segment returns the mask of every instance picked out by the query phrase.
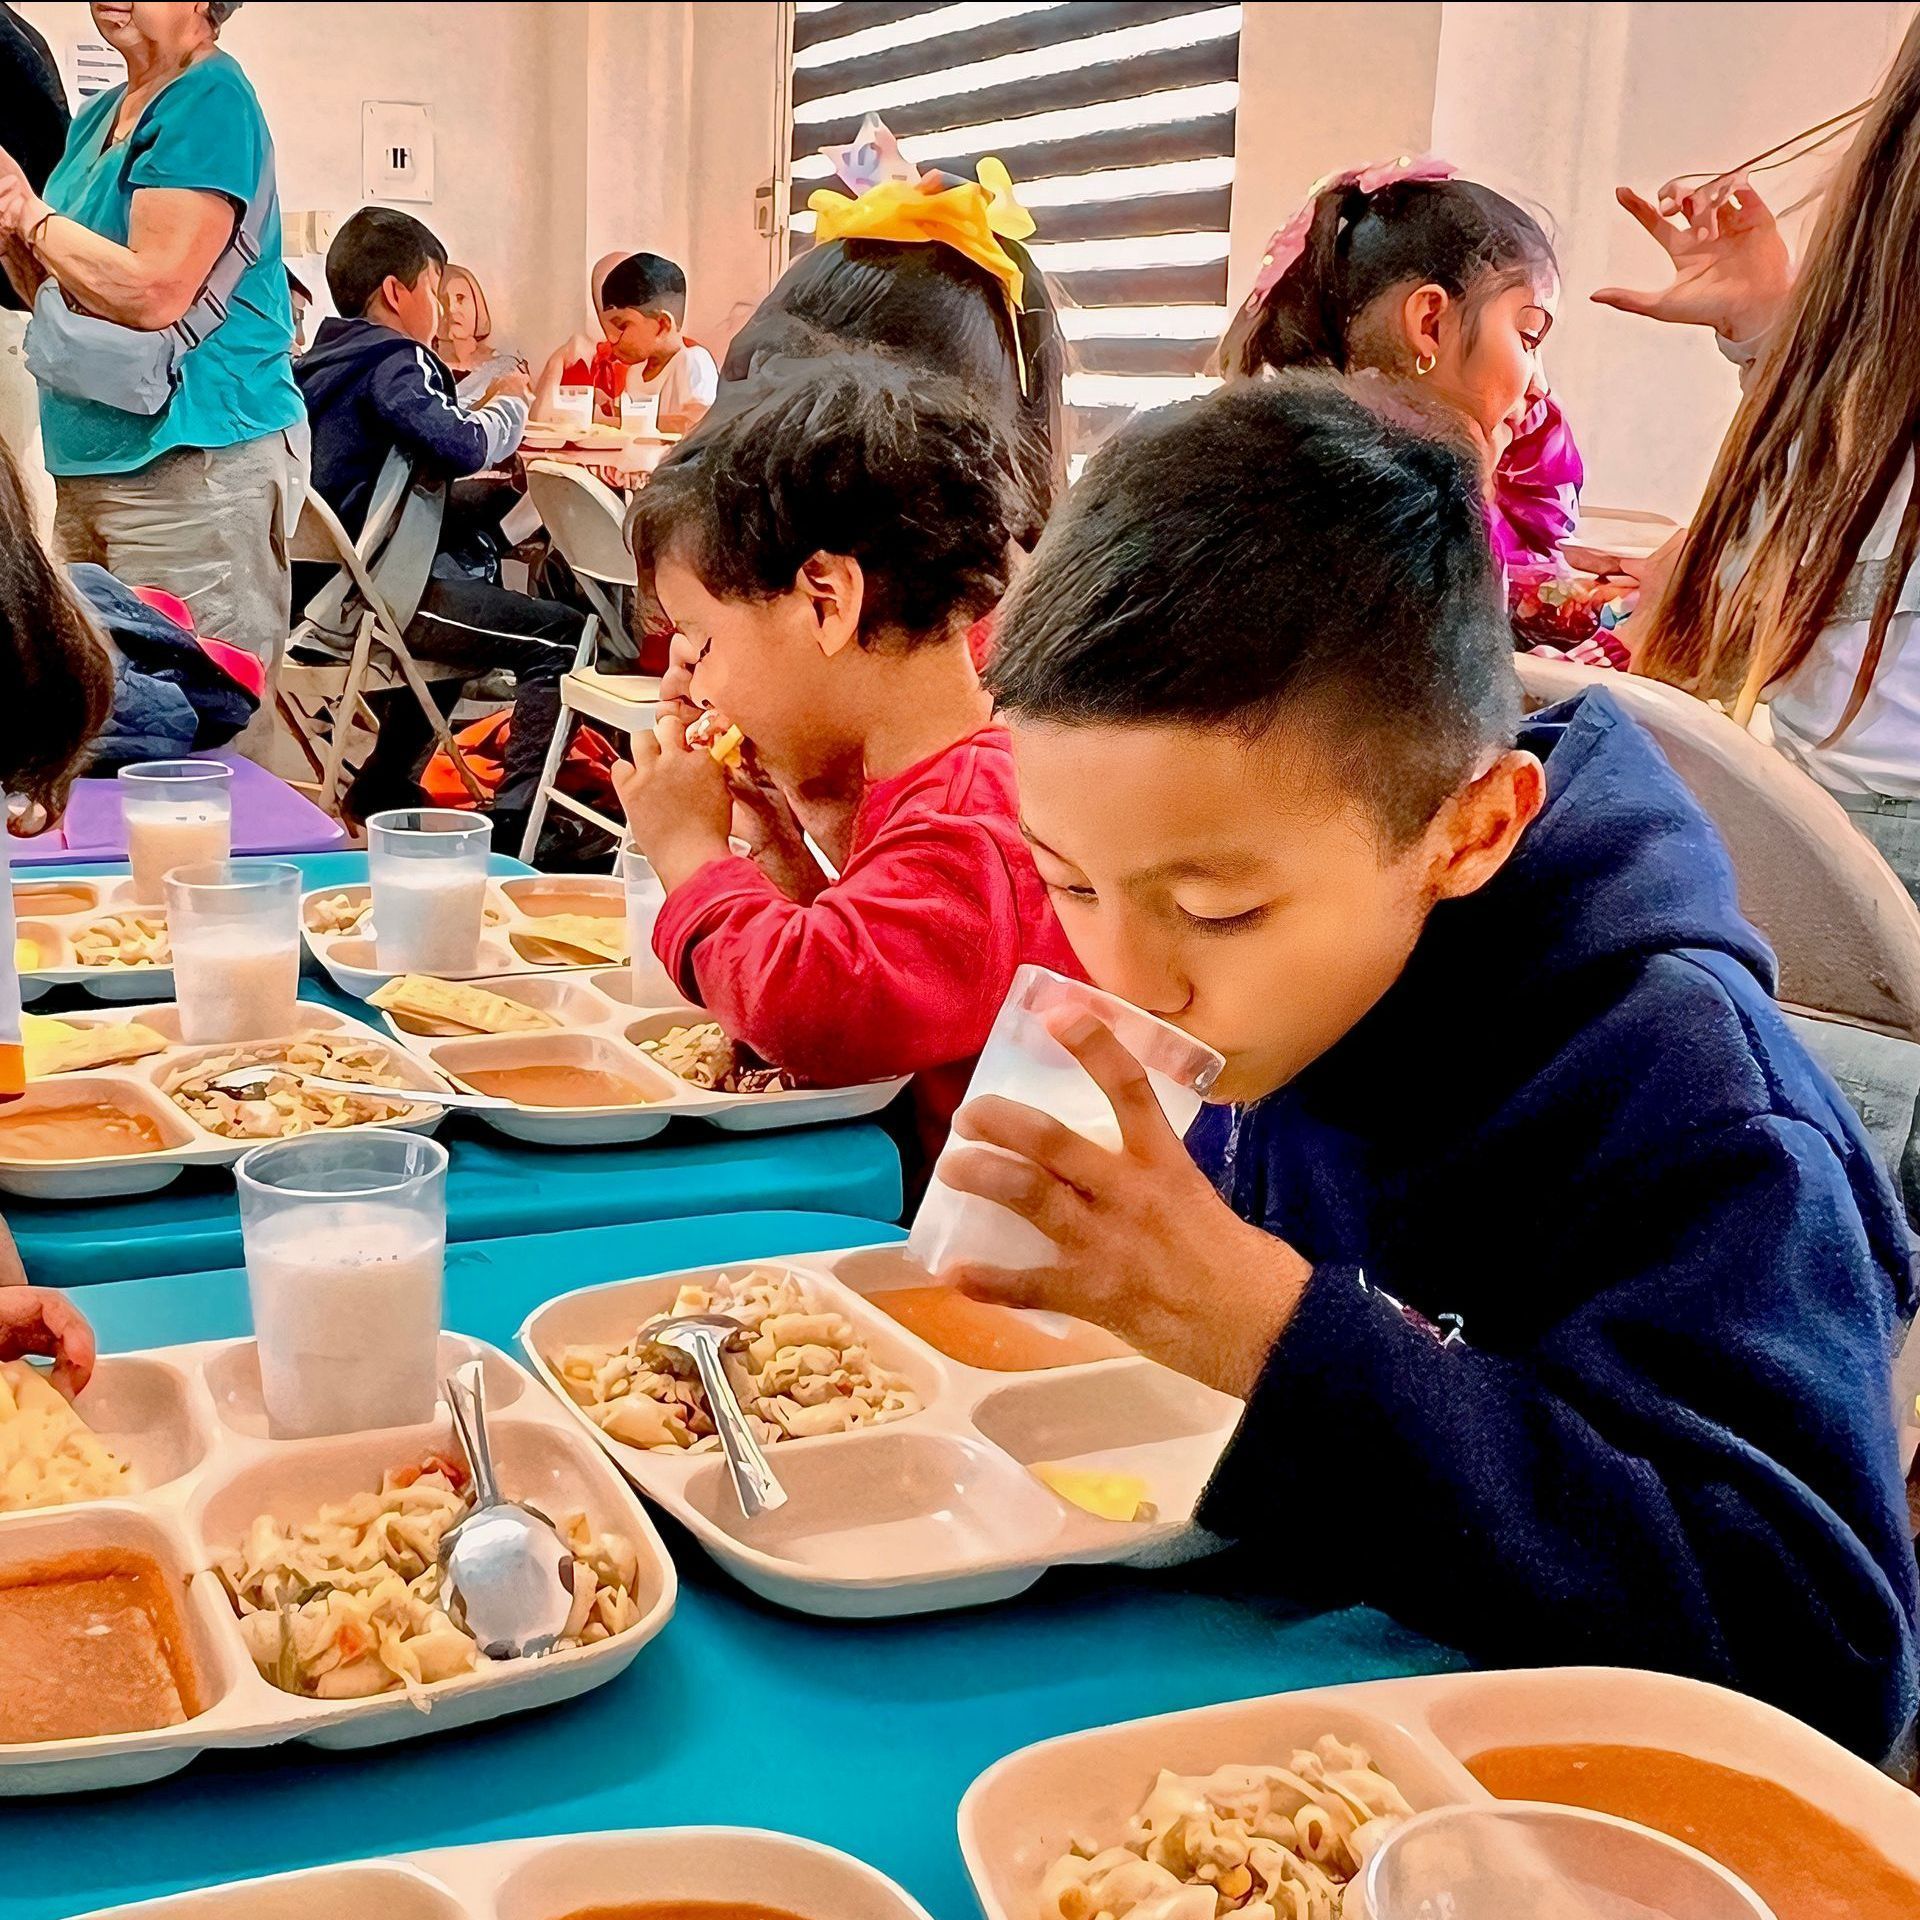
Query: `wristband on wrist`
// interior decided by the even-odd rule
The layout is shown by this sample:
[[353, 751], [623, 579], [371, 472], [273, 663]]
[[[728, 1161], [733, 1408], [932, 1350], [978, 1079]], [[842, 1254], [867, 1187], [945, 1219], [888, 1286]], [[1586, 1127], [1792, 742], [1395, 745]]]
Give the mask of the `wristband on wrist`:
[[26, 233], [25, 240], [29, 249], [37, 249], [47, 226], [56, 215], [54, 210], [49, 207], [45, 209], [40, 217]]

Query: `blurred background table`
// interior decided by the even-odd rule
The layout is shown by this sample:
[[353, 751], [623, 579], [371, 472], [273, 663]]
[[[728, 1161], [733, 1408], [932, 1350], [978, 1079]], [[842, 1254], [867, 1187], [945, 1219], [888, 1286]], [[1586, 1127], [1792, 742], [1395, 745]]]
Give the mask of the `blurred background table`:
[[[736, 1135], [684, 1120], [646, 1144], [574, 1149], [529, 1146], [508, 1140], [471, 1116], [448, 1116], [436, 1135], [449, 1146], [448, 1223], [450, 1240], [464, 1241], [711, 1213], [796, 1209], [895, 1221], [903, 1204], [899, 1150], [882, 1127], [869, 1122]], [[29, 1276], [38, 1284], [69, 1287], [238, 1266], [242, 1254], [232, 1174], [220, 1169], [189, 1169], [175, 1183], [149, 1196], [107, 1201], [41, 1202], [0, 1195], [0, 1209], [17, 1239]], [[363, 851], [294, 857], [306, 889], [365, 883], [368, 870]], [[380, 1027], [379, 1013], [335, 988], [308, 960], [301, 994]], [[101, 1008], [73, 989], [34, 1002], [36, 1013]], [[491, 868], [503, 876], [533, 871], [517, 861], [495, 855]], [[48, 867], [32, 875], [41, 880], [62, 870]], [[100, 867], [72, 869], [99, 877]]]
[[[1365, 1609], [1307, 1615], [1239, 1591], [1231, 1556], [1152, 1575], [1123, 1569], [1059, 1569], [1019, 1600], [986, 1610], [894, 1621], [837, 1624], [776, 1611], [726, 1580], [682, 1531], [662, 1523], [683, 1583], [677, 1615], [623, 1676], [573, 1703], [468, 1730], [354, 1754], [290, 1747], [204, 1758], [167, 1782], [124, 1792], [8, 1805], [8, 1920], [53, 1920], [193, 1886], [367, 1855], [538, 1834], [716, 1822], [779, 1828], [847, 1849], [900, 1880], [940, 1920], [971, 1920], [977, 1911], [959, 1858], [954, 1815], [967, 1784], [997, 1757], [1037, 1739], [1125, 1718], [1278, 1690], [1454, 1668], [1463, 1661]], [[461, 1245], [448, 1253], [447, 1324], [507, 1348], [527, 1312], [554, 1293], [622, 1276], [898, 1238], [887, 1226], [814, 1213], [756, 1213]], [[241, 1333], [248, 1329], [243, 1275], [215, 1271], [192, 1285], [143, 1281], [92, 1289], [84, 1300], [108, 1351]]]
[[[342, 847], [348, 837], [343, 827], [286, 782], [229, 748], [188, 756], [226, 765], [232, 769], [233, 850], [236, 855], [255, 856], [308, 854]], [[127, 845], [116, 778], [84, 778], [75, 784], [63, 824], [44, 835], [9, 842], [9, 859], [16, 872], [53, 867], [63, 863], [125, 862]]]

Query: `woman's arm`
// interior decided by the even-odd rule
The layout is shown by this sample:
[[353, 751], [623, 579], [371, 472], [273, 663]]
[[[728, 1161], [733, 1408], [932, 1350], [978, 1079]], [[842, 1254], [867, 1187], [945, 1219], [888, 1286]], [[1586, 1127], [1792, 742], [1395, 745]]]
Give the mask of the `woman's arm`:
[[0, 238], [0, 270], [4, 270], [18, 297], [30, 307], [47, 275], [28, 246], [18, 234], [9, 232]]
[[20, 211], [18, 227], [38, 260], [78, 305], [101, 317], [139, 330], [160, 331], [176, 323], [189, 310], [232, 234], [239, 216], [231, 201], [215, 192], [172, 188], [142, 188], [131, 197], [128, 244], [122, 247], [48, 207], [34, 195]]

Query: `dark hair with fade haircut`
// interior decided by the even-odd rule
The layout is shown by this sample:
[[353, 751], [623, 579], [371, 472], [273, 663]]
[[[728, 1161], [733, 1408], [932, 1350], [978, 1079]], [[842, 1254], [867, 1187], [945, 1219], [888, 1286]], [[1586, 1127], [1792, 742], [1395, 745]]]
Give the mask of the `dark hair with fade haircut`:
[[733, 388], [636, 496], [628, 532], [644, 578], [668, 555], [689, 566], [716, 598], [764, 601], [793, 588], [799, 569], [819, 552], [852, 557], [863, 570], [862, 645], [894, 637], [910, 644], [946, 639], [996, 605], [1005, 591], [1016, 508], [1012, 456], [1006, 435], [958, 383], [859, 352], [830, 360], [774, 362]]
[[1355, 385], [1326, 374], [1295, 373], [1238, 385], [1137, 420], [1096, 457], [1050, 526], [1002, 613], [986, 682], [1002, 708], [1025, 719], [1069, 725], [1182, 723], [1256, 739], [1278, 720], [1298, 718], [1343, 782], [1364, 797], [1394, 847], [1414, 839], [1490, 748], [1510, 743], [1520, 715], [1519, 687], [1472, 453], [1359, 398]]
[[389, 275], [411, 290], [429, 265], [446, 266], [449, 255], [436, 235], [419, 220], [400, 210], [377, 205], [360, 208], [341, 226], [326, 254], [325, 269], [330, 296], [341, 316], [361, 318]]
[[601, 286], [601, 310], [620, 308], [665, 315], [678, 326], [685, 324], [687, 287], [685, 272], [678, 264], [660, 255], [644, 252], [628, 256], [609, 271]]

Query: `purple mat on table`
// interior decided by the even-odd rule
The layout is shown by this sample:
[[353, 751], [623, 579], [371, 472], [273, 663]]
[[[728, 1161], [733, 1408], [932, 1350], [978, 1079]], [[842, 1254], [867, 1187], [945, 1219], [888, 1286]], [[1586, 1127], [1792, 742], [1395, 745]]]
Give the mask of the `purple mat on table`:
[[[323, 852], [345, 844], [345, 829], [282, 780], [228, 748], [191, 756], [228, 765], [232, 770], [233, 848], [236, 856]], [[14, 870], [43, 863], [124, 860], [126, 843], [116, 782], [111, 778], [83, 779], [75, 784], [66, 817], [59, 828], [30, 840], [13, 839], [8, 850]]]

